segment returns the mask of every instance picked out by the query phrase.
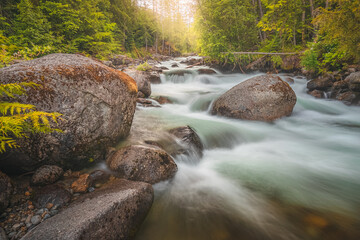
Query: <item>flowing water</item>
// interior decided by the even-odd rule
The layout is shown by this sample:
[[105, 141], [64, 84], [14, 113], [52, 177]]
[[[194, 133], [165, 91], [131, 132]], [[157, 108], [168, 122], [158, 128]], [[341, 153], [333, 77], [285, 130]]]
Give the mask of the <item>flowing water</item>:
[[[152, 96], [167, 96], [175, 103], [163, 105], [159, 108], [141, 108], [136, 112], [135, 123], [150, 133], [158, 134], [163, 130], [178, 126], [190, 125], [198, 133], [205, 147], [204, 154], [201, 158], [196, 155], [180, 155], [175, 158], [178, 165], [178, 172], [173, 180], [155, 185], [155, 203], [135, 239], [158, 240], [205, 240], [270, 239], [274, 240], [309, 239], [360, 239], [360, 108], [347, 106], [340, 102], [314, 98], [306, 93], [306, 78], [295, 77], [295, 83], [291, 85], [297, 96], [297, 103], [291, 116], [283, 118], [271, 123], [230, 119], [211, 115], [209, 109], [216, 98], [237, 84], [258, 74], [234, 74], [198, 75], [195, 67], [179, 75], [172, 75], [171, 71], [179, 71], [170, 67], [172, 62], [163, 62], [171, 70], [166, 75], [162, 75], [162, 84], [152, 85]], [[185, 65], [179, 65], [184, 69]]]

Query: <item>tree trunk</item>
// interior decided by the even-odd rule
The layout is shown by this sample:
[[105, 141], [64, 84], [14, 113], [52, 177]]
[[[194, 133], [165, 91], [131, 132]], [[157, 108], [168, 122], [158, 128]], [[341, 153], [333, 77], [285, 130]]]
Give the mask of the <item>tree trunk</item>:
[[314, 19], [314, 9], [313, 0], [310, 0], [310, 6], [311, 18]]
[[[264, 14], [263, 13], [262, 5], [261, 0], [258, 0], [259, 9], [260, 19], [260, 20], [262, 19]], [[266, 39], [266, 34], [267, 33], [263, 32], [260, 31], [261, 38], [264, 40]]]
[[302, 0], [303, 7], [302, 18], [302, 43], [304, 46], [305, 42], [305, 27], [306, 13], [305, 4], [305, 0]]

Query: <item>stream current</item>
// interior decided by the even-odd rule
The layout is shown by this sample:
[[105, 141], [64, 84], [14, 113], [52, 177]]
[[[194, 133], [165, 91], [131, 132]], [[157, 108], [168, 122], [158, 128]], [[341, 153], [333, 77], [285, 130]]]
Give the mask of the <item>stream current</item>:
[[170, 74], [178, 69], [185, 69], [186, 65], [180, 64], [183, 59], [178, 58], [179, 68], [171, 68], [172, 61], [161, 63], [170, 69], [166, 75], [161, 74], [162, 84], [152, 84], [152, 96], [167, 96], [174, 104], [166, 104], [159, 108], [139, 108], [136, 113], [134, 123], [147, 130], [149, 135], [160, 133], [174, 127], [189, 125], [198, 133], [204, 145], [204, 153], [202, 157], [195, 154], [175, 156], [175, 160], [179, 169], [173, 180], [154, 185], [155, 197], [153, 207], [135, 239], [140, 240], [246, 240], [269, 239], [273, 240], [310, 239], [360, 239], [360, 108], [347, 106], [340, 102], [314, 98], [306, 93], [306, 79], [302, 77], [294, 77], [295, 83], [290, 85], [297, 95], [297, 102], [291, 116], [280, 119], [270, 123], [232, 119], [211, 115], [209, 110], [214, 100], [235, 85], [258, 74], [230, 74], [198, 75], [194, 66], [182, 76]]

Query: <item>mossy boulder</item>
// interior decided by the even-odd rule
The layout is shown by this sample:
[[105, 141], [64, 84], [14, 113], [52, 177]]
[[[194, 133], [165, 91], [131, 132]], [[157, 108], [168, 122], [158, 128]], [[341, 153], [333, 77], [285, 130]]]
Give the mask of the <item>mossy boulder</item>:
[[1, 156], [0, 169], [14, 172], [31, 171], [42, 165], [53, 164], [67, 168], [80, 168], [86, 166], [91, 162], [96, 162], [104, 159], [107, 147], [115, 144], [121, 139], [126, 137], [129, 133], [136, 105], [137, 87], [135, 81], [124, 73], [106, 66], [100, 62], [80, 55], [72, 54], [53, 54], [33, 60], [24, 62], [0, 69], [0, 83], [29, 82], [34, 82], [42, 86], [38, 89], [31, 89], [26, 96], [19, 97], [18, 101], [35, 105], [38, 110], [50, 112], [60, 112], [64, 120], [59, 122], [58, 127], [64, 132], [49, 134], [33, 134], [28, 138], [18, 140], [20, 148], [9, 150]]

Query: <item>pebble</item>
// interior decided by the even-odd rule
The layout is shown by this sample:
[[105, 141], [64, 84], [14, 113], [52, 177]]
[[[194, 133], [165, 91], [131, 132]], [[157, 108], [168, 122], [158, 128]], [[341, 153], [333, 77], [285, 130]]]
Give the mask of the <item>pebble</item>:
[[92, 192], [96, 190], [95, 189], [94, 187], [89, 187], [88, 190], [88, 192]]
[[44, 213], [44, 209], [40, 209], [34, 214], [38, 215], [42, 215]]
[[26, 223], [26, 227], [29, 228], [33, 225], [30, 221], [29, 223]]
[[33, 210], [35, 207], [33, 205], [29, 205], [28, 208], [29, 210]]
[[26, 224], [31, 223], [31, 219], [33, 215], [31, 214], [29, 215], [28, 215], [25, 221]]
[[53, 203], [47, 203], [46, 206], [46, 208], [50, 210], [54, 205]]
[[12, 227], [12, 230], [17, 231], [21, 226], [21, 224], [17, 223], [18, 224], [14, 224]]
[[33, 216], [31, 219], [31, 223], [34, 225], [36, 225], [40, 223], [42, 219], [41, 220], [41, 216], [37, 215]]
[[45, 220], [51, 217], [51, 215], [47, 213], [46, 215], [45, 213], [45, 217], [44, 215], [43, 220]]

